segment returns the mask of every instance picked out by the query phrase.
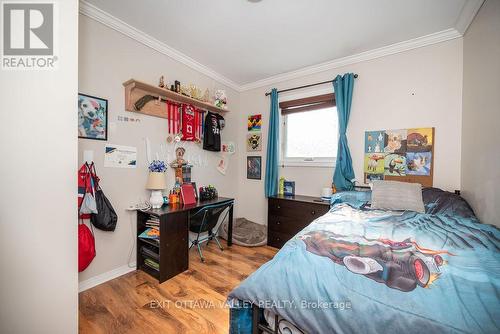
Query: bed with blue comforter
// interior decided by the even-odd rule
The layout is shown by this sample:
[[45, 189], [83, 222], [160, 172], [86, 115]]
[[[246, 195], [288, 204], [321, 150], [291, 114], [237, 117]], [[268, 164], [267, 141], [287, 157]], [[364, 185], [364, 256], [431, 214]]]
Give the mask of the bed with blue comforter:
[[228, 301], [232, 305], [230, 334], [252, 333], [252, 303], [288, 321], [307, 333], [500, 333], [500, 231], [493, 226], [479, 223], [467, 203], [458, 196], [435, 189], [423, 192], [426, 213], [374, 210], [366, 206], [370, 193], [351, 192], [333, 196], [331, 211], [313, 222], [289, 241], [277, 254], [230, 293]]

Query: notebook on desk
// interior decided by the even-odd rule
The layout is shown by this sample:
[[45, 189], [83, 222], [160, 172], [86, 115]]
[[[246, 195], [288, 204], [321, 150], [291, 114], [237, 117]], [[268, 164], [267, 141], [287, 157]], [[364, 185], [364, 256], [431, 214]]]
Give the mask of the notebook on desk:
[[183, 204], [187, 205], [196, 203], [196, 199], [194, 187], [190, 184], [183, 184], [181, 187], [181, 193]]

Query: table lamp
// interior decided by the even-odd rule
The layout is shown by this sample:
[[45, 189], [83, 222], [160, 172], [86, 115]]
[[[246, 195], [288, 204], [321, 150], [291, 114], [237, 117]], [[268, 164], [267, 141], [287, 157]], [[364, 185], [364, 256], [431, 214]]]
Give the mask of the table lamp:
[[146, 185], [146, 189], [152, 190], [151, 191], [150, 203], [153, 209], [161, 208], [163, 201], [162, 190], [166, 188], [165, 173], [163, 172], [150, 172], [148, 176], [148, 180]]

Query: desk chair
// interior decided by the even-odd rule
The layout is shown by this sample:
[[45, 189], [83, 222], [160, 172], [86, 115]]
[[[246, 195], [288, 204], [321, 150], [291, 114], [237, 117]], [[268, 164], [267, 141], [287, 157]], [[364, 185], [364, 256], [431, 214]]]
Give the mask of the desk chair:
[[218, 239], [218, 230], [223, 221], [225, 220], [229, 212], [229, 208], [235, 203], [232, 201], [221, 203], [207, 206], [200, 209], [190, 216], [189, 235], [190, 244], [189, 249], [196, 245], [202, 262], [205, 262], [201, 249], [200, 244], [204, 242], [209, 242], [214, 239], [222, 252], [223, 248]]

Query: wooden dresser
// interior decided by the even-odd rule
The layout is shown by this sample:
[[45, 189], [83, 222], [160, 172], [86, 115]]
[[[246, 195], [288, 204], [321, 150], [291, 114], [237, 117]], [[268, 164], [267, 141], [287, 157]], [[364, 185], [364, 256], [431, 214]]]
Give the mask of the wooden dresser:
[[319, 202], [320, 198], [316, 197], [296, 195], [291, 197], [279, 195], [268, 197], [268, 245], [273, 247], [280, 248], [297, 233], [311, 223], [315, 219], [326, 213], [329, 209], [329, 202]]

